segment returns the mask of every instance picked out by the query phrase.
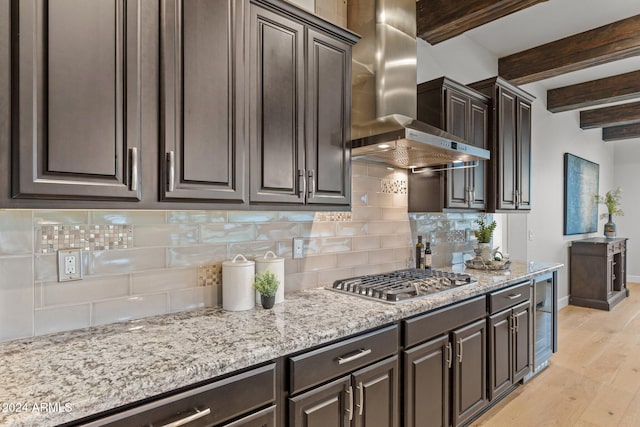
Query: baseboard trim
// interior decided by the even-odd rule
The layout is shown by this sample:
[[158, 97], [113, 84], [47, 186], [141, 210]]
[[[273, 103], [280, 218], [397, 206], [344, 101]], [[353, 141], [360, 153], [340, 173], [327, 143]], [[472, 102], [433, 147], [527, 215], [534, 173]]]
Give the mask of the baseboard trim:
[[636, 283], [640, 283], [640, 276], [631, 275], [627, 275], [627, 282]]
[[566, 296], [558, 299], [558, 310], [562, 309], [567, 306], [568, 306], [569, 302], [569, 296]]

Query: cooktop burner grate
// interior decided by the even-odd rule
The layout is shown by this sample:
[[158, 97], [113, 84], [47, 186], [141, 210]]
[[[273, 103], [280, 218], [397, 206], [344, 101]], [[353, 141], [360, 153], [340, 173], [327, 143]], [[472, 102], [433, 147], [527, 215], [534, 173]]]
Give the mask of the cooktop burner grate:
[[384, 302], [395, 303], [411, 301], [427, 295], [469, 284], [476, 283], [468, 274], [455, 273], [429, 269], [405, 269], [379, 274], [362, 276], [335, 281], [330, 289]]

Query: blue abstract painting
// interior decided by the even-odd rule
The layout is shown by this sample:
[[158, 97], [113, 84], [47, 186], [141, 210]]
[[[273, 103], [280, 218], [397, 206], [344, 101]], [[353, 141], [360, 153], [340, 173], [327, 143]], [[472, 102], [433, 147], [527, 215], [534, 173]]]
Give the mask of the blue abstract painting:
[[599, 165], [569, 153], [565, 153], [564, 162], [565, 182], [564, 195], [565, 193], [564, 216], [564, 235], [582, 234], [596, 232], [598, 224], [598, 205], [594, 198], [598, 194], [599, 178]]

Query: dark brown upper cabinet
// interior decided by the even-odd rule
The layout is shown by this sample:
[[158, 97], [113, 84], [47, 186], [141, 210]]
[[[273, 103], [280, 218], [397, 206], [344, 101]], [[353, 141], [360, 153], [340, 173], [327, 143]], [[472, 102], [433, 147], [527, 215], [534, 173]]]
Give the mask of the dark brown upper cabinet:
[[[418, 85], [418, 120], [428, 123], [466, 140], [470, 144], [486, 149], [488, 142], [488, 113], [489, 97], [448, 78], [443, 77]], [[486, 175], [487, 161], [480, 161], [476, 167], [436, 173], [431, 175], [423, 174], [409, 174], [409, 212], [415, 212], [453, 210], [486, 210]]]
[[531, 104], [535, 98], [518, 87], [499, 77], [495, 77], [469, 85], [491, 98], [490, 123], [490, 149], [491, 153], [490, 168], [488, 175], [488, 201], [487, 210], [491, 212], [502, 211], [521, 211], [528, 212], [531, 208]]
[[242, 203], [246, 202], [245, 175], [245, 141], [243, 124], [244, 116], [244, 68], [242, 64], [243, 29], [242, 20], [243, 0], [162, 0], [160, 13], [161, 21], [161, 132], [160, 192], [161, 200]]
[[252, 204], [306, 204], [349, 205], [351, 192], [350, 151], [350, 96], [351, 46], [359, 39], [355, 35], [309, 14], [298, 11], [294, 16], [290, 5], [276, 1], [254, 1], [249, 7], [250, 22], [248, 27], [249, 77], [249, 128], [250, 200]]
[[12, 156], [13, 162], [12, 197], [19, 198], [108, 200], [140, 200], [142, 188], [140, 163], [141, 149], [141, 74], [139, 33], [141, 25], [139, 1], [109, 0], [71, 0], [47, 2], [34, 0], [12, 1]]

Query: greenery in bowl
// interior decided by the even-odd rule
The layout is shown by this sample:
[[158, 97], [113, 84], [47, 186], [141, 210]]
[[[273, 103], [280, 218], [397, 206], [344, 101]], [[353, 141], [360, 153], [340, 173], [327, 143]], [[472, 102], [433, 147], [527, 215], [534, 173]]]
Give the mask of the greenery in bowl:
[[606, 193], [605, 196], [596, 195], [594, 196], [595, 200], [598, 204], [603, 204], [607, 207], [608, 213], [602, 213], [600, 216], [601, 219], [605, 219], [608, 215], [615, 216], [623, 216], [624, 214], [620, 207], [621, 203], [621, 188], [619, 187], [612, 191], [611, 190]]
[[255, 281], [253, 287], [263, 296], [268, 297], [275, 296], [280, 283], [275, 274], [269, 271], [265, 271], [264, 273], [255, 275]]
[[477, 230], [474, 230], [474, 234], [477, 239], [479, 243], [491, 243], [492, 234], [495, 229], [497, 225], [495, 221], [493, 221], [487, 225], [486, 220], [486, 216], [482, 216], [474, 221], [480, 226]]

